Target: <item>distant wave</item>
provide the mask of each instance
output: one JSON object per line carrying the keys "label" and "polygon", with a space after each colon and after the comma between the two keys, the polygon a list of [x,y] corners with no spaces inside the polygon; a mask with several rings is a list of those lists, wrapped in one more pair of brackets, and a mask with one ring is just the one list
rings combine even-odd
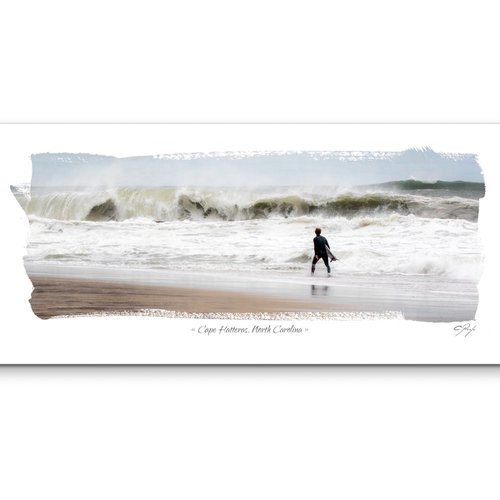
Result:
{"label": "distant wave", "polygon": [[481,198],[485,193],[485,184],[480,182],[454,181],[444,181],[440,180],[433,182],[427,182],[411,179],[406,180],[394,181],[379,184],[371,185],[367,187],[385,189],[386,188],[403,191],[428,190],[440,190],[459,193],[468,192],[477,193]]}
{"label": "distant wave", "polygon": [[[171,220],[199,219],[240,220],[260,219],[281,217],[285,218],[307,216],[338,217],[393,213],[429,218],[478,220],[478,200],[456,196],[430,197],[413,194],[379,192],[371,193],[343,193],[332,195],[296,192],[299,190],[281,193],[248,192],[244,190],[160,188],[120,188],[111,190],[56,193],[21,195],[16,196],[28,215],[59,220],[104,221],[117,221],[138,218],[145,218],[159,222]],[[392,185],[414,186],[416,181],[401,181]],[[461,183],[448,183],[459,187]]]}

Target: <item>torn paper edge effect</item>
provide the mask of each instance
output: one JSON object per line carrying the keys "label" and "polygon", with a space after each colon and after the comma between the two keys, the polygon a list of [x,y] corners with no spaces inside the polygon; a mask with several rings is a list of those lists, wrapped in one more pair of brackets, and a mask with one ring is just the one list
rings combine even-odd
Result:
{"label": "torn paper edge effect", "polygon": [[217,319],[240,320],[302,320],[306,321],[315,320],[404,320],[405,318],[402,312],[398,311],[368,312],[289,312],[267,313],[226,313],[222,312],[214,313],[196,313],[182,312],[158,309],[143,309],[135,311],[122,311],[100,312],[84,314],[64,315],[53,316],[52,319],[83,317],[135,316],[186,319]]}

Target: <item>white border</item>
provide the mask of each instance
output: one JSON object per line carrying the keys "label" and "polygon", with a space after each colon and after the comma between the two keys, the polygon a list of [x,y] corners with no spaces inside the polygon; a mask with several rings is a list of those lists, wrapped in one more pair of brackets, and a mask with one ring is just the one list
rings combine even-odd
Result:
{"label": "white border", "polygon": [[[0,125],[0,132],[4,142],[2,146],[2,211],[8,237],[4,244],[2,301],[7,307],[2,321],[7,325],[0,335],[0,363],[97,364],[204,363],[228,364],[267,363],[315,364],[412,363],[500,363],[500,343],[495,332],[495,278],[498,274],[495,202],[499,185],[497,168],[499,157],[496,142],[500,129],[499,125],[325,125],[234,125],[230,124],[204,125],[90,125]],[[467,337],[456,337],[452,324],[436,324],[405,321],[329,322],[310,322],[308,334],[293,336],[202,336],[191,333],[191,328],[198,326],[200,320],[176,320],[160,318],[100,318],[62,319],[43,321],[34,316],[28,302],[32,286],[26,276],[21,258],[28,235],[28,222],[7,188],[11,184],[29,181],[31,174],[30,154],[45,152],[83,152],[124,156],[174,153],[261,150],[378,150],[395,151],[428,145],[438,152],[477,153],[485,176],[487,192],[480,209],[480,233],[485,252],[485,271],[480,284],[480,299],[476,331]]]}

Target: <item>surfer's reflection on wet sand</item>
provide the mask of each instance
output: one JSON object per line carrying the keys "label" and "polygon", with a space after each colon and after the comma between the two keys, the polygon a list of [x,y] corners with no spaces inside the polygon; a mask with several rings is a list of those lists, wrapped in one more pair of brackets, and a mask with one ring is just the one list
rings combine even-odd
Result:
{"label": "surfer's reflection on wet sand", "polygon": [[329,292],[329,286],[323,285],[322,286],[316,285],[311,285],[311,295],[314,296],[327,296]]}

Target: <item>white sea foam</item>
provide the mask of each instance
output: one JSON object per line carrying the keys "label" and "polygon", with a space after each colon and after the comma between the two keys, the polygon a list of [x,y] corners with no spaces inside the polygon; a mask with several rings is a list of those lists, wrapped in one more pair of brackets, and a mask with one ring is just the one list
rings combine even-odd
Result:
{"label": "white sea foam", "polygon": [[64,221],[31,217],[31,232],[26,261],[32,263],[58,262],[63,264],[185,270],[264,272],[277,271],[300,273],[306,272],[313,254],[312,241],[315,226],[320,226],[340,262],[334,264],[335,272],[354,274],[424,274],[474,280],[479,278],[483,259],[477,236],[477,223],[462,220],[421,218],[409,215],[392,214],[367,217],[321,217],[277,218],[237,221],[207,220],[174,220],[157,224],[146,218],[129,219],[121,222]]}

